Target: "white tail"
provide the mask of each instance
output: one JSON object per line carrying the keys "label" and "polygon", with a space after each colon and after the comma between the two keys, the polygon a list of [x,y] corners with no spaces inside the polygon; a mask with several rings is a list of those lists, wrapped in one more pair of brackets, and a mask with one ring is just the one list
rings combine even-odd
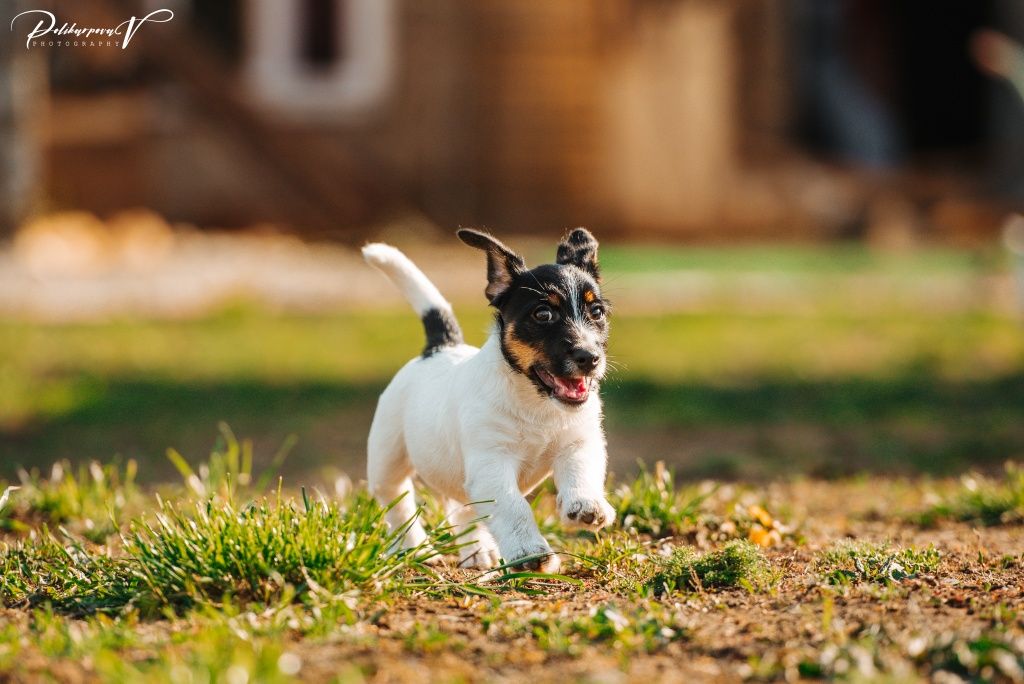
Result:
{"label": "white tail", "polygon": [[451,312],[451,306],[436,287],[416,265],[400,251],[394,247],[383,243],[372,243],[362,247],[362,253],[366,262],[386,275],[399,289],[415,310],[421,317],[432,309]]}

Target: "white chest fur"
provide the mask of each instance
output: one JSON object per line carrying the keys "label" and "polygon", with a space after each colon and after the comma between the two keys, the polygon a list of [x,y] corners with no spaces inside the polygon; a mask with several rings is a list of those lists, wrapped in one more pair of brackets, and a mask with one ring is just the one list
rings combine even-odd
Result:
{"label": "white chest fur", "polygon": [[[472,520],[484,515],[504,558],[511,559],[551,551],[538,531],[525,495],[553,472],[563,519],[570,525],[584,519],[586,526],[601,527],[615,517],[603,494],[606,460],[599,394],[595,390],[584,404],[571,407],[539,393],[528,379],[512,370],[504,360],[495,334],[479,350],[465,345],[447,349],[429,358],[413,360],[399,371],[380,399],[368,442],[368,479],[374,495],[384,503],[403,491],[409,503],[393,508],[388,521],[401,526],[400,516],[413,513],[411,475],[416,474],[456,511],[464,504],[473,504]],[[406,545],[421,543],[424,534],[417,524],[406,536]],[[485,531],[479,532],[484,547]]]}
{"label": "white chest fur", "polygon": [[502,459],[515,470],[520,491],[525,493],[535,487],[551,470],[555,456],[588,432],[601,433],[599,398],[596,391],[584,406],[568,407],[553,399],[540,395],[528,380],[510,369],[502,356],[496,339],[493,335],[481,349],[462,346],[427,359],[415,360],[401,370],[382,398],[381,404],[400,402],[404,445],[410,461],[421,478],[430,486],[446,496],[465,504],[469,499],[465,489],[466,475],[474,459]]}

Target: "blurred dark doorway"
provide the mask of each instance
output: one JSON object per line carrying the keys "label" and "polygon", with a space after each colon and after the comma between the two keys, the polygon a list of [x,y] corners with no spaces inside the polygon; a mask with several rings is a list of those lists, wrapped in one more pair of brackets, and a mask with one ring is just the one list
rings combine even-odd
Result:
{"label": "blurred dark doorway", "polygon": [[993,0],[798,0],[794,17],[798,114],[795,135],[802,144],[830,159],[878,168],[887,168],[924,159],[932,163],[948,156],[962,163],[980,159],[989,139],[989,80],[972,64],[968,41],[976,29],[993,25]]}
{"label": "blurred dark doorway", "polygon": [[219,0],[215,2],[193,2],[190,8],[190,17],[192,22],[206,39],[209,46],[232,65],[238,65],[242,59],[244,47],[242,13],[242,0]]}

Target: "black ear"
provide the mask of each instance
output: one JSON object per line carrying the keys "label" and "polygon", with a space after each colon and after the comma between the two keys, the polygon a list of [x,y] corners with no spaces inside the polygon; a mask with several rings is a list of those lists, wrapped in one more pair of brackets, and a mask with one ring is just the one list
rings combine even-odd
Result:
{"label": "black ear", "polygon": [[492,305],[497,305],[497,301],[510,287],[513,279],[516,275],[525,271],[525,265],[523,259],[495,238],[485,233],[470,229],[459,229],[456,235],[467,245],[483,250],[487,253],[487,270],[488,284],[485,290],[485,294]]}
{"label": "black ear", "polygon": [[600,283],[600,274],[598,262],[598,242],[589,231],[581,227],[573,230],[560,241],[557,251],[556,263],[564,265],[574,265],[591,274]]}

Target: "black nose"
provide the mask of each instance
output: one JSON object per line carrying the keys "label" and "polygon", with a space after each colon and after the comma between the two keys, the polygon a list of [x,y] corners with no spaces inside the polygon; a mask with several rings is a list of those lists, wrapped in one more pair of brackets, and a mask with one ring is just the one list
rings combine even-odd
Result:
{"label": "black nose", "polygon": [[598,354],[586,349],[579,348],[574,350],[570,353],[570,357],[576,364],[580,370],[587,371],[595,369],[601,360],[600,354]]}

